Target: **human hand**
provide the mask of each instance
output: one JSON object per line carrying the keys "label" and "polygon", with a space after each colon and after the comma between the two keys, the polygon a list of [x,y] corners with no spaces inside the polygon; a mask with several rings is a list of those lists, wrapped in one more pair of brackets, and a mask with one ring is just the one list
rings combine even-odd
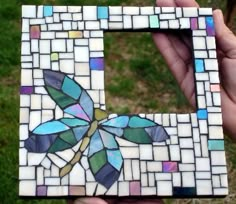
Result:
{"label": "human hand", "polygon": [[103,200],[99,198],[79,198],[74,201],[69,201],[68,204],[163,204],[162,200],[155,199],[151,199],[137,198],[131,199],[123,198],[111,199],[107,199]]}
{"label": "human hand", "polygon": [[[224,22],[223,13],[219,10],[215,10],[213,13],[213,17],[215,22],[216,38],[219,67],[219,69],[221,84],[222,112],[223,118],[223,125],[225,132],[234,139],[236,140],[236,70],[236,37],[227,27]],[[155,33],[153,37],[155,43],[166,61],[168,66],[186,97],[192,106],[196,107],[193,67],[193,63],[191,47],[191,38],[186,38],[186,36],[181,37],[173,34]],[[157,0],[157,6],[164,7],[200,7],[195,0]]]}

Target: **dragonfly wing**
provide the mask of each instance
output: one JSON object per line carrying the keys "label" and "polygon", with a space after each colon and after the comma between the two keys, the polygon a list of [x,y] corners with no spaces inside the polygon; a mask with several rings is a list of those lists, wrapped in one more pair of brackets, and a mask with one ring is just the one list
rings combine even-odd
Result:
{"label": "dragonfly wing", "polygon": [[[102,128],[106,130],[112,134],[117,133],[120,133],[120,137],[132,142],[139,144],[150,144],[153,142],[160,142],[164,141],[169,138],[169,136],[163,127],[155,122],[145,118],[141,118],[140,116],[119,116],[104,122],[101,124]],[[120,130],[123,130],[123,134],[121,135],[122,131]],[[119,136],[119,134],[115,135]]]}
{"label": "dragonfly wing", "polygon": [[49,70],[45,70],[44,73],[43,71],[44,75],[45,86],[48,93],[51,97],[56,103],[63,111],[76,117],[79,118],[83,119],[87,121],[92,121],[93,119],[93,109],[94,105],[92,100],[90,96],[88,94],[79,84],[69,77],[62,73]]}
{"label": "dragonfly wing", "polygon": [[117,143],[113,135],[105,131],[99,129],[95,132],[91,138],[91,139],[89,147],[88,159],[91,171],[94,176],[96,181],[104,186],[108,189],[111,187],[114,182],[116,182],[119,177],[121,169],[123,165],[123,159]]}
{"label": "dragonfly wing", "polygon": [[[70,148],[77,144],[83,137],[89,128],[89,123],[85,121],[75,118],[63,118],[59,120],[57,120],[49,121],[40,125],[34,129],[32,133],[29,138],[25,140],[25,147],[29,152],[42,153],[47,152],[52,153]],[[80,131],[77,130],[80,129]]]}

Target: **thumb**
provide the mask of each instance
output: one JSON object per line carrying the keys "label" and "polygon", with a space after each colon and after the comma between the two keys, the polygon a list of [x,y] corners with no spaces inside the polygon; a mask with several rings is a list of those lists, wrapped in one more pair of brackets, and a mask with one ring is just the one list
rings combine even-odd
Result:
{"label": "thumb", "polygon": [[231,58],[235,58],[236,56],[236,37],[230,29],[225,25],[223,15],[221,10],[215,10],[213,13],[213,18],[214,16],[216,35],[217,43],[219,47],[219,49],[221,49],[227,57]]}

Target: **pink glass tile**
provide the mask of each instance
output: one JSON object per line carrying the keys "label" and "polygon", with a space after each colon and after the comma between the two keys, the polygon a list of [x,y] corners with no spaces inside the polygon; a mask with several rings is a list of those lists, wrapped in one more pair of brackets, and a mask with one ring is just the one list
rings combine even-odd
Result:
{"label": "pink glass tile", "polygon": [[130,187],[130,195],[139,196],[141,193],[141,185],[139,181],[133,181],[135,182],[130,182],[129,189]]}

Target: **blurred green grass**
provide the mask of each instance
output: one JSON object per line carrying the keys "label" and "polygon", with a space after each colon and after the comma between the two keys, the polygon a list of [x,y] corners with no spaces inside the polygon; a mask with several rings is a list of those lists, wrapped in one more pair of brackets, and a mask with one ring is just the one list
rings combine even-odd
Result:
{"label": "blurred green grass", "polygon": [[[106,95],[109,112],[127,113],[154,112],[187,112],[191,110],[186,100],[179,89],[174,79],[166,67],[165,63],[155,47],[149,33],[105,33],[106,77]],[[0,203],[6,204],[19,203],[43,203],[47,204],[62,203],[66,201],[57,199],[53,200],[38,200],[36,199],[24,200],[18,198],[18,140],[19,96],[18,92],[20,83],[20,42],[21,24],[20,17],[22,4],[80,5],[136,5],[141,6],[150,5],[154,5],[154,1],[148,0],[144,1],[138,0],[120,0],[104,1],[86,0],[82,1],[76,0],[37,0],[33,1],[25,0],[1,0],[0,5],[0,111]],[[165,200],[166,203],[236,203],[235,194],[235,182],[232,178],[230,181],[230,195],[226,199],[200,200]],[[235,177],[236,157],[235,145],[227,137],[226,146],[230,177]],[[224,2],[218,0],[212,1],[202,0],[197,2],[202,6],[211,6],[219,8],[224,8]]]}

